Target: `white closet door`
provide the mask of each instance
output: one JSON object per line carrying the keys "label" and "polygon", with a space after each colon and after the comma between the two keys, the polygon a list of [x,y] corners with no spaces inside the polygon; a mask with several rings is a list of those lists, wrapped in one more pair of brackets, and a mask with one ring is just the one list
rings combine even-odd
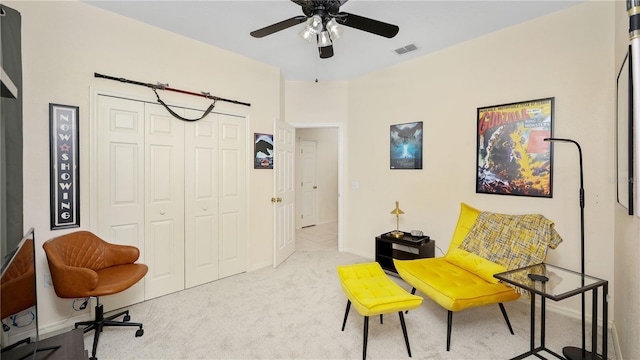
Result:
{"label": "white closet door", "polygon": [[[184,289],[184,129],[184,122],[173,117],[161,105],[145,104],[146,157],[145,170],[145,191],[146,195],[145,218],[145,262],[149,267],[149,271],[145,278],[145,298],[149,299]],[[175,108],[176,113],[185,113]]]}
{"label": "white closet door", "polygon": [[[217,140],[218,134],[216,114],[210,114],[204,119],[185,124],[185,284],[186,288],[195,286],[219,279],[218,206],[218,178],[217,169],[218,161]],[[188,109],[186,113],[186,118],[196,118],[202,115]]]}
{"label": "white closet door", "polygon": [[219,114],[218,118],[219,140],[219,163],[219,232],[220,256],[219,273],[220,277],[225,277],[246,271],[247,249],[246,189],[247,165],[246,139],[247,139],[245,118]]}
{"label": "white closet door", "polygon": [[[132,101],[102,95],[97,97],[97,116],[95,124],[97,128],[96,161],[100,164],[96,167],[97,211],[97,235],[109,242],[137,247],[141,252],[139,262],[145,263],[144,244],[144,128],[144,103]],[[124,306],[144,300],[144,280],[122,293],[102,299],[106,311]]]}

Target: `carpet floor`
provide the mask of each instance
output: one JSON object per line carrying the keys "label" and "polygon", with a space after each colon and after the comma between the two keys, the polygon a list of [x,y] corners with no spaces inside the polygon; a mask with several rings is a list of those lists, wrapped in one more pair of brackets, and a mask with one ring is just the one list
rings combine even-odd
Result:
{"label": "carpet floor", "polygon": [[[121,359],[362,359],[363,319],[352,306],[344,333],[341,327],[347,300],[340,286],[335,266],[372,261],[352,254],[326,250],[299,250],[276,269],[269,267],[223,279],[130,306],[131,321],[144,323],[144,336],[135,338],[135,329],[105,328],[100,338],[97,355],[100,360]],[[529,300],[524,299],[504,304],[516,335],[511,335],[497,305],[476,308],[454,313],[451,350],[446,352],[447,311],[426,297],[421,307],[405,315],[406,323],[413,359],[509,359],[528,350],[530,342]],[[377,317],[370,320],[367,359],[408,359],[398,314],[387,314],[382,325]],[[580,346],[580,320],[547,311],[546,346],[559,354],[565,345]],[[91,350],[93,333],[85,334],[85,347]],[[609,359],[615,359],[614,349],[609,339]],[[409,291],[409,286],[399,278],[390,277]]]}

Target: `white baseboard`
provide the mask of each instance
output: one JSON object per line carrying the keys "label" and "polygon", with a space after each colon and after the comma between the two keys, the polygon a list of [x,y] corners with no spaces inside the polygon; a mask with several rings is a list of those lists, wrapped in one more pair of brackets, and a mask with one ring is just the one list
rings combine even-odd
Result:
{"label": "white baseboard", "polygon": [[92,320],[92,314],[89,312],[84,312],[83,314],[65,319],[39,328],[39,337],[42,339],[52,337],[71,330],[74,329],[76,322],[87,321]]}
{"label": "white baseboard", "polygon": [[273,266],[273,263],[269,262],[261,262],[263,263],[252,264],[247,271],[248,272],[250,272],[258,270],[269,266]]}
{"label": "white baseboard", "polygon": [[616,360],[624,360],[622,355],[621,353],[621,349],[619,341],[619,339],[616,326],[615,327],[615,322],[612,323],[610,334],[611,332],[616,358]]}

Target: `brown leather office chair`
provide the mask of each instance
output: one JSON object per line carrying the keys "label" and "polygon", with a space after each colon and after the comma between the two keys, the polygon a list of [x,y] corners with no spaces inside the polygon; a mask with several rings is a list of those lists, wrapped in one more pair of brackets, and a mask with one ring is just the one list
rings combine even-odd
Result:
{"label": "brown leather office chair", "polygon": [[[140,328],[135,333],[136,337],[142,336],[144,332],[142,323],[129,323],[130,317],[128,310],[107,317],[103,316],[103,307],[99,300],[100,296],[111,295],[124,291],[135,284],[144,277],[148,270],[147,265],[135,263],[139,256],[139,250],[132,246],[119,245],[108,243],[90,232],[86,231],[79,231],[48,240],[43,245],[47,258],[55,292],[60,298],[96,298],[95,317],[93,321],[77,322],[74,327],[85,326],[84,333],[95,330],[91,359],[95,360],[98,341],[104,326],[131,326]],[[113,320],[124,315],[123,321]]]}

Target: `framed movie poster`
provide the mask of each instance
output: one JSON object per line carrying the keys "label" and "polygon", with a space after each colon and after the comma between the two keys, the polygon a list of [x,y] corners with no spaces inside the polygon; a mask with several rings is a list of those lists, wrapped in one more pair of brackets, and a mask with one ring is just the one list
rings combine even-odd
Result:
{"label": "framed movie poster", "polygon": [[80,197],[79,162],[78,115],[79,107],[55,104],[49,104],[50,130],[50,204],[51,230],[78,227],[80,226]]}
{"label": "framed movie poster", "polygon": [[476,193],[483,193],[540,197],[552,198],[552,159],[551,148],[544,138],[552,137],[554,97],[487,107],[477,108],[477,150]]}
{"label": "framed movie poster", "polygon": [[273,169],[273,134],[266,134],[254,133],[254,169]]}
{"label": "framed movie poster", "polygon": [[423,122],[412,122],[403,124],[391,125],[390,130],[390,169],[422,169],[422,154]]}

